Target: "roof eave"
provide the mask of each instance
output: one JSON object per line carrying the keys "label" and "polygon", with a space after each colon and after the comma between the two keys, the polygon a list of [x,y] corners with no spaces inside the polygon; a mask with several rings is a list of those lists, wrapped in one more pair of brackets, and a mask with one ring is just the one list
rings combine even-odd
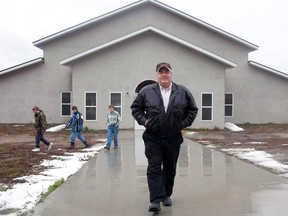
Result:
{"label": "roof eave", "polygon": [[14,71],[20,69],[36,64],[42,62],[43,64],[44,60],[42,57],[40,57],[35,59],[34,59],[20,64],[6,69],[0,71],[0,76]]}
{"label": "roof eave", "polygon": [[248,64],[264,70],[272,73],[282,77],[288,79],[288,74],[282,72],[266,66],[251,60],[247,62],[249,63]]}
{"label": "roof eave", "polygon": [[132,3],[130,4],[120,8],[104,14],[97,17],[68,28],[56,33],[41,39],[33,42],[33,45],[37,47],[41,46],[44,43],[54,39],[62,36],[66,34],[77,30],[87,26],[94,23],[121,12],[125,11],[138,5],[143,3],[143,1],[138,1],[134,3]]}
{"label": "roof eave", "polygon": [[257,50],[258,46],[251,43],[247,41],[233,35],[214,26],[207,23],[187,14],[169,6],[158,1],[154,0],[141,0],[136,2],[120,8],[94,18],[87,21],[71,27],[59,32],[33,42],[33,45],[37,47],[41,47],[42,44],[49,41],[62,36],[68,33],[72,32],[96,22],[104,19],[111,16],[142,4],[146,2],[150,2],[158,6],[166,9],[174,13],[187,19],[216,32],[237,42],[248,47],[253,50]]}

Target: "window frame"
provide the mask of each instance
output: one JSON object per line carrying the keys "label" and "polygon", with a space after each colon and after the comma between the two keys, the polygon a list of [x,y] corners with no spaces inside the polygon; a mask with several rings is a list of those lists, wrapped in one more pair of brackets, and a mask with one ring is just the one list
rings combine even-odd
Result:
{"label": "window frame", "polygon": [[[204,122],[213,122],[213,108],[214,110],[213,105],[213,93],[211,92],[201,92],[201,121]],[[204,94],[211,95],[211,106],[203,106],[203,95],[206,95]],[[203,111],[204,107],[206,109],[211,109],[211,119],[209,120],[203,120]]]}
{"label": "window frame", "polygon": [[[64,90],[65,91],[61,91],[60,94],[60,116],[63,117],[69,117],[71,116],[72,100],[72,91],[68,91]],[[63,100],[62,101],[63,97],[63,93],[69,93],[70,95],[70,103],[64,103],[62,102]],[[63,115],[63,111],[62,108],[63,110],[63,105],[70,105],[69,111],[69,115]]]}
{"label": "window frame", "polygon": [[[89,122],[93,122],[97,121],[98,113],[97,105],[98,101],[97,92],[95,91],[85,91],[84,94],[84,120]],[[87,106],[86,103],[86,99],[87,93],[94,93],[96,98],[96,105],[94,106]],[[86,108],[89,107],[93,107],[91,108],[95,107],[96,109],[96,114],[95,112],[96,119],[94,120],[90,120],[89,118],[89,120],[85,117],[87,117]]]}
{"label": "window frame", "polygon": [[[109,92],[109,104],[113,104],[115,108],[119,108],[120,106],[121,112],[119,113],[120,115],[122,120],[122,113],[123,107],[122,96],[122,92]],[[111,99],[111,97],[112,99],[111,94],[120,94],[120,104],[122,105],[118,106],[112,103]]]}
{"label": "window frame", "polygon": [[[225,117],[234,117],[234,93],[230,92],[226,92],[228,93],[225,93],[225,97],[224,104],[225,102],[224,109],[224,113]],[[232,104],[226,104],[226,95],[228,95],[228,94],[232,95]],[[231,111],[232,115],[231,116],[227,116],[226,113],[226,108],[227,106],[231,106],[232,112]]]}

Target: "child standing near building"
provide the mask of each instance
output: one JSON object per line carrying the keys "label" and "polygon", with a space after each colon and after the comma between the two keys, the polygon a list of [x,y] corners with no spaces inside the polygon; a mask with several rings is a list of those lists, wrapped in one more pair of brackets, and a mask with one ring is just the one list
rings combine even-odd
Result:
{"label": "child standing near building", "polygon": [[68,128],[71,124],[71,136],[70,138],[71,142],[71,146],[67,149],[71,149],[75,148],[75,143],[76,137],[84,144],[84,148],[87,148],[91,146],[81,134],[81,132],[83,129],[83,116],[78,110],[77,106],[72,106],[72,112],[73,112],[70,119],[66,124],[66,128]]}
{"label": "child standing near building", "polygon": [[108,129],[107,134],[107,143],[104,149],[109,150],[110,150],[112,139],[112,135],[114,135],[114,149],[117,149],[118,147],[118,131],[119,123],[121,119],[120,114],[115,110],[114,105],[113,106],[112,104],[108,106],[109,113],[108,111],[106,118],[107,120]]}

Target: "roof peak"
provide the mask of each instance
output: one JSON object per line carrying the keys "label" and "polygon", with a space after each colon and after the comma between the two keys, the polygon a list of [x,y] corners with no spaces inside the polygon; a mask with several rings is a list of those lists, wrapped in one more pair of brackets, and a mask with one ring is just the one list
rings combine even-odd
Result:
{"label": "roof peak", "polygon": [[91,19],[58,32],[33,42],[33,45],[40,48],[42,44],[43,44],[57,38],[78,30],[92,24],[119,13],[133,8],[144,4],[145,3],[150,3],[165,9],[182,17],[191,21],[220,34],[237,42],[248,47],[253,50],[257,50],[258,46],[251,43],[236,36],[216,27],[205,22],[190,15],[176,9],[159,1],[155,0],[140,0],[117,9],[99,16]]}

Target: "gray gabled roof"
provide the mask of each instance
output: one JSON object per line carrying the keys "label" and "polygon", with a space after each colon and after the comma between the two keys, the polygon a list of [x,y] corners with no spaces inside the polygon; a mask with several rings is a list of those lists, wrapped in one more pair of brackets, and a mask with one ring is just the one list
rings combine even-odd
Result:
{"label": "gray gabled roof", "polygon": [[261,64],[254,61],[248,61],[248,64],[252,66],[256,67],[260,69],[263,69],[265,71],[270,72],[277,75],[285,78],[288,79],[288,74],[282,72],[266,66]]}
{"label": "gray gabled roof", "polygon": [[97,22],[121,12],[131,9],[145,3],[150,3],[156,5],[169,11],[185,18],[206,28],[218,33],[239,43],[253,50],[257,50],[258,46],[251,43],[238,37],[220,29],[203,21],[196,18],[180,11],[167,5],[155,0],[141,0],[136,2],[120,8],[118,9],[97,17],[93,19],[87,21],[71,27],[54,34],[33,42],[33,45],[40,47],[42,43],[43,44],[47,42],[75,31],[82,29],[89,25]]}
{"label": "gray gabled roof", "polygon": [[23,63],[17,65],[6,69],[0,71],[0,76],[6,74],[17,70],[20,69],[33,65],[40,63],[44,63],[44,59],[41,57],[37,58]]}
{"label": "gray gabled roof", "polygon": [[68,65],[74,61],[78,60],[84,57],[97,52],[106,48],[114,45],[133,37],[137,36],[146,32],[151,31],[160,35],[175,42],[193,50],[204,55],[208,57],[224,64],[228,66],[229,67],[235,67],[238,65],[237,64],[220,56],[208,51],[188,42],[168,33],[161,30],[152,26],[148,26],[146,27],[141,29],[125,35],[103,44],[87,50],[70,57],[65,59],[60,62],[60,64],[64,65]]}

